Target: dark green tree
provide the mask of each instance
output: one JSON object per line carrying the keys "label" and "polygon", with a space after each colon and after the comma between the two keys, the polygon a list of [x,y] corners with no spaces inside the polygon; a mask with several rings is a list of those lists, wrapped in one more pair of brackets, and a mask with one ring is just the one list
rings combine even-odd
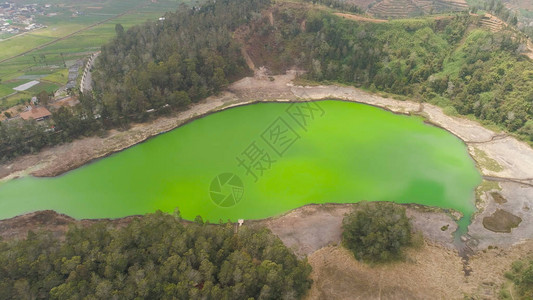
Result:
{"label": "dark green tree", "polygon": [[400,258],[402,253],[402,249],[411,244],[411,226],[405,212],[405,208],[395,204],[389,203],[360,203],[351,214],[345,217],[343,221],[343,244],[350,250],[351,250],[357,259],[370,262],[384,262]]}

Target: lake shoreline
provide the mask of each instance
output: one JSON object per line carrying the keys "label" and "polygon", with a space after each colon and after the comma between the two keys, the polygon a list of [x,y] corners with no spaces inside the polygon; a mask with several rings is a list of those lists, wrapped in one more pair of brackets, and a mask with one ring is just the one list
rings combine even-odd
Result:
{"label": "lake shoreline", "polygon": [[[523,188],[521,183],[533,183],[533,151],[528,145],[509,136],[494,132],[473,121],[445,115],[440,108],[430,104],[384,98],[352,87],[331,86],[296,86],[291,82],[295,77],[294,73],[276,76],[274,81],[249,77],[240,80],[230,85],[226,91],[216,96],[212,96],[193,105],[188,109],[169,117],[162,117],[148,123],[134,124],[126,131],[111,130],[106,138],[92,137],[76,140],[71,143],[45,149],[39,153],[20,157],[0,165],[0,182],[23,176],[51,177],[60,175],[84,165],[134,146],[151,138],[208,115],[232,107],[264,102],[298,102],[331,99],[361,103],[387,110],[394,113],[408,115],[422,115],[430,125],[439,127],[453,134],[466,144],[470,154],[482,175],[503,178],[501,182],[497,182],[501,194],[508,198],[515,198],[520,201],[509,201],[504,205],[495,204],[490,194],[498,189],[485,190],[479,195],[476,204],[478,211],[473,219],[469,229],[470,246],[475,250],[483,249],[491,245],[511,245],[525,239],[533,239],[533,233],[527,233],[527,227],[533,224],[533,217],[525,211],[523,207],[529,207],[528,199],[533,199],[533,187]],[[483,218],[491,215],[497,208],[503,208],[516,215],[520,215],[524,221],[512,234],[503,235],[487,231],[482,224]],[[480,150],[493,162],[501,167],[495,169],[492,164],[482,164],[488,159],[477,157]],[[513,179],[517,182],[507,182],[503,179]]]}

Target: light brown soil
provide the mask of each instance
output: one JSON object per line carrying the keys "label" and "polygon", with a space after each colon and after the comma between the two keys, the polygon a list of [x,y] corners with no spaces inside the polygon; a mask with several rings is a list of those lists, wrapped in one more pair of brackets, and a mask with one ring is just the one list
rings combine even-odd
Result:
{"label": "light brown soil", "polygon": [[[308,205],[291,211],[283,215],[277,217],[259,221],[255,221],[252,223],[259,223],[269,228],[291,249],[300,256],[307,256],[324,247],[334,245],[340,245],[342,238],[342,221],[345,215],[351,212],[357,204],[323,204],[321,205]],[[432,243],[441,245],[449,249],[454,249],[452,233],[457,229],[457,225],[450,216],[444,213],[441,209],[424,207],[419,205],[405,205],[407,215],[410,219],[414,230],[423,234],[424,238]],[[448,226],[445,231],[441,229]]]}
{"label": "light brown soil", "polygon": [[455,252],[431,243],[427,243],[420,249],[410,249],[407,253],[407,259],[403,262],[384,265],[370,266],[356,261],[351,253],[342,247],[332,246],[320,249],[309,256],[308,261],[313,266],[312,277],[314,282],[306,299],[497,299],[501,285],[505,282],[504,273],[509,270],[512,262],[526,256],[533,254],[533,241],[512,247],[508,249],[493,249],[481,252],[470,258],[469,265],[472,273],[468,276],[464,275],[462,262]]}
{"label": "light brown soil", "polygon": [[440,247],[429,244],[421,249],[408,251],[408,261],[404,262],[381,266],[370,266],[359,262],[355,260],[352,253],[342,247],[330,247],[324,248],[310,255],[308,259],[313,268],[311,277],[314,282],[306,299],[456,299],[460,298],[460,291],[453,287],[460,287],[463,281],[461,260],[453,251],[444,249]]}
{"label": "light brown soil", "polygon": [[343,13],[334,13],[334,14],[339,16],[345,18],[356,21],[368,22],[373,23],[384,23],[388,22],[388,20],[378,19],[365,17],[358,15],[349,14]]}

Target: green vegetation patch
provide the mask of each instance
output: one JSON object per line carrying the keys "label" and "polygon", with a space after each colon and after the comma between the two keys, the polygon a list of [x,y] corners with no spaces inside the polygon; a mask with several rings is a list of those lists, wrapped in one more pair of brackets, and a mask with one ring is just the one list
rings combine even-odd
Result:
{"label": "green vegetation patch", "polygon": [[518,260],[512,263],[511,270],[505,273],[505,277],[512,283],[510,284],[505,283],[502,288],[500,292],[500,297],[503,299],[521,299],[519,300],[533,299],[533,259],[529,258],[525,258],[527,259]]}
{"label": "green vegetation patch", "polygon": [[476,160],[480,166],[481,167],[490,171],[498,172],[503,171],[503,167],[501,167],[496,160],[493,159],[488,156],[485,151],[475,147],[473,147],[474,151],[474,156]]}
{"label": "green vegetation patch", "polygon": [[384,262],[398,259],[402,257],[402,250],[407,246],[411,245],[412,235],[410,222],[405,213],[405,208],[395,204],[389,203],[361,203],[356,207],[352,213],[344,218],[343,223],[343,244],[350,250],[351,250],[357,259],[373,263],[378,262]]}
{"label": "green vegetation patch", "polygon": [[42,91],[46,91],[48,93],[52,93],[58,89],[61,86],[55,83],[42,81],[38,84],[27,90],[27,92],[31,93],[33,95],[37,94]]}
{"label": "green vegetation patch", "polygon": [[27,92],[18,92],[18,93],[0,100],[0,109],[5,109],[14,106],[23,102],[26,102],[30,100],[33,95]]}
{"label": "green vegetation patch", "polygon": [[92,299],[244,299],[300,299],[312,284],[309,278],[311,268],[307,262],[300,260],[275,236],[268,229],[243,226],[236,232],[233,224],[211,225],[196,223],[184,225],[180,217],[157,212],[134,220],[125,227],[114,227],[104,221],[88,227],[72,227],[62,241],[49,232],[28,233],[27,240],[0,242],[0,299],[44,298],[61,299],[83,298]]}
{"label": "green vegetation patch", "polygon": [[59,71],[58,71],[47,76],[42,78],[42,80],[59,84],[59,85],[63,85],[67,83],[68,81],[68,69],[63,69]]}

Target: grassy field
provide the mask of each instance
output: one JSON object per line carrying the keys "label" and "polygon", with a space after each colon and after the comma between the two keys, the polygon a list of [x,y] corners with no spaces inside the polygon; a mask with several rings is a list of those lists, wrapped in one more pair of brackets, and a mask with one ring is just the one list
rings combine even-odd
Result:
{"label": "grassy field", "polygon": [[45,80],[49,82],[56,83],[62,85],[66,84],[68,80],[68,70],[66,69],[61,69],[61,70],[50,74],[45,77],[42,78],[42,80]]}
{"label": "grassy field", "polygon": [[[84,1],[64,0],[44,1],[27,0],[14,2],[23,3],[50,3],[57,16],[37,16],[37,21],[47,27],[8,39],[0,42],[0,60],[10,59],[0,63],[0,110],[17,103],[20,98],[25,98],[44,89],[50,92],[67,82],[68,72],[66,67],[79,59],[85,58],[93,52],[98,51],[100,47],[115,35],[114,28],[117,23],[122,24],[126,29],[137,24],[156,19],[168,11],[175,11],[180,3],[191,2],[187,0],[158,0],[156,4],[148,0],[114,0],[100,1],[96,0]],[[13,87],[31,81],[26,79],[28,75],[45,75],[44,82],[23,93],[3,99],[14,92]],[[24,55],[15,57],[27,51],[32,51]],[[87,28],[100,22],[104,23]],[[54,43],[42,47],[49,42]],[[77,10],[81,14],[74,14]]]}

